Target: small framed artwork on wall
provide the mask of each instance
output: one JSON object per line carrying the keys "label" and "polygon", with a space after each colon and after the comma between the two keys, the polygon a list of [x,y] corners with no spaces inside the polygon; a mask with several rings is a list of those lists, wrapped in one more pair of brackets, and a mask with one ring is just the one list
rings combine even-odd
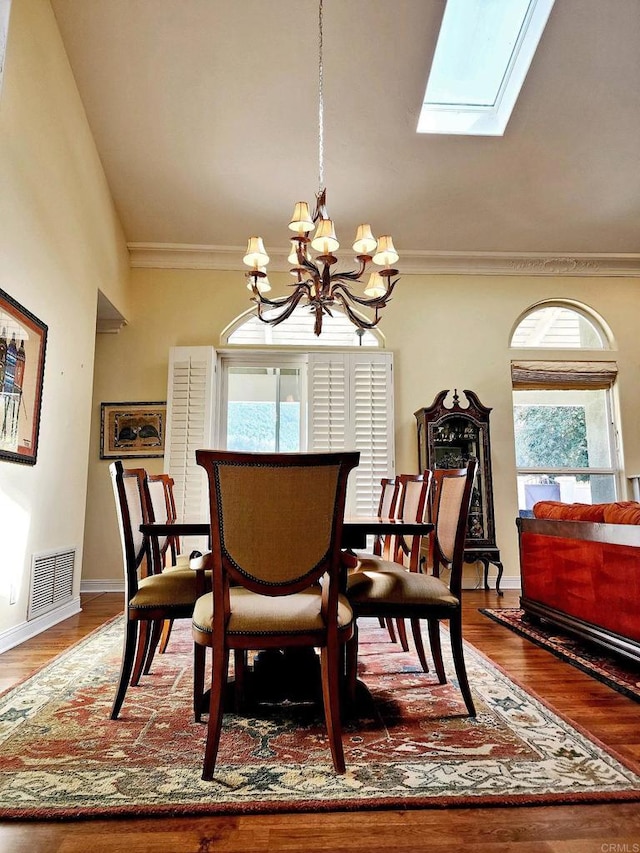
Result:
{"label": "small framed artwork on wall", "polygon": [[147,458],[162,457],[164,453],[166,413],[166,402],[107,402],[101,404],[100,459],[123,458]]}
{"label": "small framed artwork on wall", "polygon": [[32,465],[36,464],[37,456],[47,332],[47,326],[4,291],[0,289],[0,459]]}

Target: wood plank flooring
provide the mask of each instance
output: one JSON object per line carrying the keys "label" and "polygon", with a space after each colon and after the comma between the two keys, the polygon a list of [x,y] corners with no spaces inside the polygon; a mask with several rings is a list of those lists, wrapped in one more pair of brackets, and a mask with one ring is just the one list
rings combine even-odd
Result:
{"label": "wood plank flooring", "polygon": [[[0,853],[216,853],[263,853],[270,851],[369,853],[418,853],[429,850],[493,853],[634,853],[640,852],[640,804],[468,809],[439,809],[345,813],[276,815],[208,818],[165,818],[54,823],[0,823]],[[492,591],[472,591],[465,594],[465,637],[524,685],[548,700],[555,708],[625,757],[640,763],[640,706],[578,671],[478,613],[480,607],[517,606],[519,593],[507,589],[502,600]],[[121,610],[122,595],[106,594],[83,597],[83,612],[0,656],[0,688],[16,683]]]}

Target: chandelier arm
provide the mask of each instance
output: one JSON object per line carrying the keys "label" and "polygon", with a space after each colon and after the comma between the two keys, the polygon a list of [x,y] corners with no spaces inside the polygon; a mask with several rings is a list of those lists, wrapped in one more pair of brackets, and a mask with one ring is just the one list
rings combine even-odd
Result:
{"label": "chandelier arm", "polygon": [[263,306],[261,302],[258,302],[258,317],[261,321],[275,326],[289,318],[305,294],[302,290],[298,290],[285,300],[285,303],[280,303],[283,305],[283,309],[281,313],[275,317],[264,318],[262,315]]}
{"label": "chandelier arm", "polygon": [[361,297],[351,291],[338,277],[332,285],[332,293],[337,298],[341,298],[341,302],[345,298],[351,301],[367,307],[380,308],[385,307],[391,296],[394,287],[399,279],[397,279],[391,283],[385,293],[377,297]]}
{"label": "chandelier arm", "polygon": [[369,320],[361,317],[355,313],[342,293],[336,293],[336,298],[342,305],[345,312],[352,323],[362,329],[372,329],[376,327],[381,318],[377,316],[377,308],[376,311],[376,316],[374,320]]}
{"label": "chandelier arm", "polygon": [[258,292],[254,292],[253,301],[259,305],[265,305],[276,308],[288,306],[294,299],[296,303],[305,295],[310,297],[310,289],[307,282],[300,282],[296,284],[296,291],[288,296],[271,299]]}
{"label": "chandelier arm", "polygon": [[367,260],[366,256],[364,260],[360,261],[360,265],[358,270],[353,270],[341,272],[336,272],[331,274],[331,281],[345,279],[356,282],[360,282],[361,278],[367,267]]}

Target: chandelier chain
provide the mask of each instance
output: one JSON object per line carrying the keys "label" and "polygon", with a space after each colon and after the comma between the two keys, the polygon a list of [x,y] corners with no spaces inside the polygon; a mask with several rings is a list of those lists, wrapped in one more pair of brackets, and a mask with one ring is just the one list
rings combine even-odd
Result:
{"label": "chandelier chain", "polygon": [[318,136],[319,182],[318,193],[322,192],[324,185],[324,114],[323,91],[323,0],[319,0],[319,25],[318,54],[319,58],[318,67]]}

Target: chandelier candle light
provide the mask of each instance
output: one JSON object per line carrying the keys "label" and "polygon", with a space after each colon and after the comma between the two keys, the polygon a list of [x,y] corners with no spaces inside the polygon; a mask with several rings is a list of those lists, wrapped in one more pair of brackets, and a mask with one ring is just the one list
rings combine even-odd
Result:
{"label": "chandelier candle light", "polygon": [[[269,259],[261,237],[250,237],[244,261],[252,270],[246,274],[248,289],[253,292],[252,301],[256,302],[260,320],[275,326],[290,317],[299,304],[307,305],[315,315],[314,334],[321,335],[323,314],[331,315],[331,307],[340,306],[351,322],[360,329],[372,329],[380,320],[380,310],[388,303],[398,278],[398,270],[393,267],[399,258],[390,235],[374,238],[369,223],[358,226],[353,246],[359,266],[357,270],[341,272],[331,270],[338,260],[334,254],[339,248],[333,221],[327,212],[324,182],[323,144],[324,138],[323,113],[323,0],[319,1],[319,190],[316,196],[316,207],[312,217],[307,202],[296,202],[289,228],[296,235],[291,238],[291,251],[288,258],[295,281],[291,295],[271,299],[264,295],[271,290],[266,269]],[[383,269],[371,271],[362,296],[351,289],[350,284],[364,284],[363,277],[371,261]],[[362,316],[354,310],[359,306],[374,310],[374,315],[370,319]],[[310,255],[310,248],[319,254],[314,259]],[[313,238],[308,235],[316,228]]]}

